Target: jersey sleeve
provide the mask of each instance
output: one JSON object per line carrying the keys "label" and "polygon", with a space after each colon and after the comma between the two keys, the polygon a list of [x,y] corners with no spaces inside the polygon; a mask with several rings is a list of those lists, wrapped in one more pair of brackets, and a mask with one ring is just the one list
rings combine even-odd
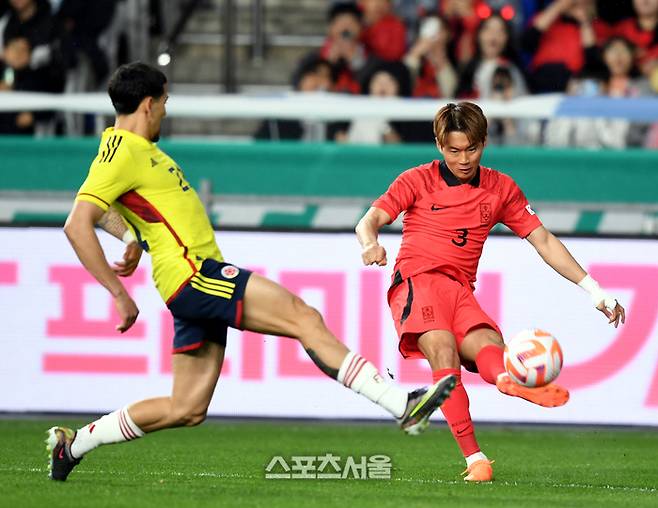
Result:
{"label": "jersey sleeve", "polygon": [[522,191],[514,181],[509,179],[506,188],[506,196],[503,208],[502,216],[500,221],[507,226],[518,236],[522,238],[526,237],[538,227],[542,225],[542,223],[530,205]]}
{"label": "jersey sleeve", "polygon": [[384,210],[391,218],[390,224],[397,218],[400,213],[410,208],[416,199],[415,185],[413,183],[413,174],[409,171],[405,171],[394,180],[385,193],[372,203],[372,206]]}
{"label": "jersey sleeve", "polygon": [[126,192],[134,188],[137,174],[136,166],[128,148],[129,147],[119,148],[112,158],[108,157],[101,151],[90,167],[88,175],[78,192],[76,199],[93,203],[106,211],[117,198]]}

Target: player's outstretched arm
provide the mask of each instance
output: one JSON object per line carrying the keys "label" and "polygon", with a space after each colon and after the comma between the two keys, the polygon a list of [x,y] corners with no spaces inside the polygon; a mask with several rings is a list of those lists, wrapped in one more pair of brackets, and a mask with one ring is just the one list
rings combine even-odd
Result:
{"label": "player's outstretched arm", "polygon": [[64,231],[72,246],[83,265],[112,295],[122,321],[116,328],[122,333],[130,328],[135,321],[139,312],[134,302],[108,263],[98,240],[94,227],[104,212],[101,208],[87,201],[76,201],[64,227]]}
{"label": "player's outstretched arm", "polygon": [[581,287],[589,293],[596,308],[604,314],[615,327],[625,322],[625,310],[616,299],[600,288],[599,284],[581,267],[561,241],[543,226],[539,226],[527,238],[545,262],[561,275]]}
{"label": "player's outstretched arm", "polygon": [[388,213],[379,208],[371,207],[361,219],[355,229],[358,240],[362,248],[362,260],[365,266],[375,264],[382,266],[387,265],[386,253],[385,249],[378,242],[378,232],[384,225],[391,222],[391,218]]}
{"label": "player's outstretched arm", "polygon": [[116,238],[126,243],[126,248],[122,260],[114,262],[112,268],[115,273],[120,276],[125,277],[132,275],[139,264],[143,250],[128,227],[126,225],[123,218],[114,207],[110,207],[98,220],[97,225]]}

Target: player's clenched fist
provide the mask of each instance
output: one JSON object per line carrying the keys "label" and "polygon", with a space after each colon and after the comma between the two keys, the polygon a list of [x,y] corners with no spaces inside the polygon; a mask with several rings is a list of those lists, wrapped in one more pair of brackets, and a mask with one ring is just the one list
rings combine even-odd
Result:
{"label": "player's clenched fist", "polygon": [[380,266],[384,266],[387,264],[386,251],[381,245],[377,244],[372,244],[364,247],[362,251],[362,259],[365,266],[369,265],[376,264]]}

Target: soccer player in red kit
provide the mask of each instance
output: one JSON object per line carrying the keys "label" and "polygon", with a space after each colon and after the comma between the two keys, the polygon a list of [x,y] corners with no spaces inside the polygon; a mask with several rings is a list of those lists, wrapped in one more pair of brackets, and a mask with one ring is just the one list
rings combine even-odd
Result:
{"label": "soccer player in red kit", "polygon": [[597,309],[604,313],[615,327],[625,320],[625,309],[588,275],[559,240],[545,228],[512,178],[500,172],[481,166],[480,162],[486,141],[487,121],[479,106],[469,102],[447,105],[439,110],[434,120],[434,130],[437,146],[444,158],[407,170],[398,177],[358,223],[356,233],[362,248],[362,259],[365,265],[386,265],[386,251],[378,242],[378,230],[404,213],[401,247],[395,265],[388,300],[400,341],[399,349],[404,358],[427,358],[435,379],[451,373],[457,377],[457,386],[441,409],[466,460],[466,481],[489,481],[494,478],[491,463],[480,449],[475,437],[469,409],[469,400],[460,378],[460,364],[474,371],[504,394],[519,397],[545,407],[562,406],[568,401],[569,393],[565,388],[552,384],[538,388],[527,388],[513,382],[504,370],[503,357],[504,344],[499,327],[480,307],[473,294],[477,268],[484,242],[495,223],[503,223],[519,236],[528,240],[546,263],[561,275],[589,292]]}

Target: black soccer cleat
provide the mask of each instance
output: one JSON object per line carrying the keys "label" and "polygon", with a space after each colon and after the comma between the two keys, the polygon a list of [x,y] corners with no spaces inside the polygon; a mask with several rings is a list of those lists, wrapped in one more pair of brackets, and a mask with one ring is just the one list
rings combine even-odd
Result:
{"label": "black soccer cleat", "polygon": [[449,396],[456,384],[456,377],[453,375],[447,375],[428,388],[420,388],[409,393],[406,411],[402,417],[398,419],[399,426],[403,431],[409,435],[417,435],[423,432],[429,425],[429,418],[443,403]]}
{"label": "black soccer cleat", "polygon": [[82,459],[76,459],[72,456],[70,448],[71,444],[75,438],[76,432],[69,428],[56,426],[51,428],[47,432],[46,447],[49,457],[49,478],[58,481],[65,481],[75,466],[79,464]]}

